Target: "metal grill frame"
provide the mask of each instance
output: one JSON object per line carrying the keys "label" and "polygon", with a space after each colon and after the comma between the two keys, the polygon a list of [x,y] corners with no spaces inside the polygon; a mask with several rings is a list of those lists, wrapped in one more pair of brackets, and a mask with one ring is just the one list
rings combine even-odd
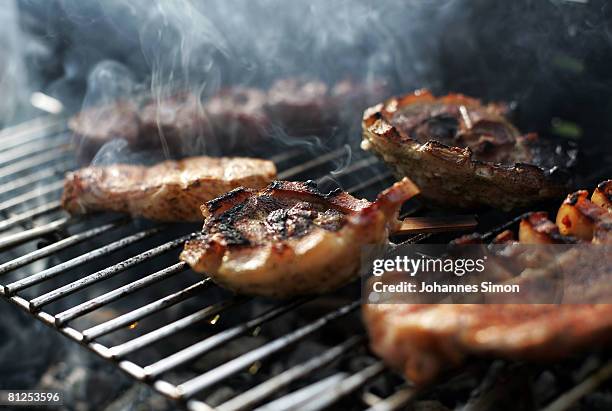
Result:
{"label": "metal grill frame", "polygon": [[[178,291],[88,329],[82,330],[71,327],[68,323],[105,305],[185,271],[189,268],[185,263],[179,262],[55,314],[44,311],[45,305],[104,280],[154,257],[181,246],[193,233],[184,235],[29,300],[19,295],[21,291],[59,276],[65,271],[129,246],[159,232],[164,226],[143,230],[9,284],[2,283],[2,275],[126,224],[128,219],[118,220],[71,235],[0,265],[0,295],[43,323],[112,363],[135,380],[148,384],[161,394],[180,403],[191,411],[213,410],[230,411],[249,409],[274,395],[279,390],[348,354],[367,340],[364,335],[354,336],[302,363],[287,369],[214,408],[194,398],[200,392],[245,369],[250,365],[301,341],[327,325],[355,311],[360,305],[359,299],[329,312],[305,325],[180,384],[176,385],[163,379],[164,374],[292,310],[316,297],[286,302],[244,322],[228,328],[150,364],[140,365],[125,359],[126,356],[245,301],[246,297],[235,297],[209,306],[110,348],[96,340],[101,337],[198,294],[202,290],[213,285],[207,277]],[[6,195],[36,182],[57,179],[42,190],[27,191],[0,203],[0,214],[4,214],[17,207],[60,192],[63,175],[56,169],[68,169],[71,165],[65,131],[65,119],[46,116],[0,132],[0,195]],[[32,226],[21,231],[0,237],[0,249],[7,249],[65,228],[76,220],[63,216],[38,226],[33,220],[61,211],[57,198],[46,203],[22,210],[0,222],[0,233],[24,224]],[[373,359],[372,365],[350,375],[338,374],[303,389],[317,388],[317,395],[301,408],[310,410],[326,409],[343,397],[354,393],[366,383],[389,371],[381,361]],[[592,377],[551,403],[547,411],[561,411],[612,375],[612,364],[607,364]],[[415,398],[417,390],[407,385],[386,398],[362,398],[371,411],[388,411],[400,409]],[[278,179],[289,179],[334,160],[343,154],[345,149],[341,148],[280,171]],[[357,192],[390,178],[390,173],[382,173],[360,182],[346,191]],[[372,166],[378,161],[373,157],[365,157],[354,162],[341,172],[346,174]],[[296,151],[288,151],[272,158],[278,162],[285,162],[295,157]],[[427,235],[416,235],[407,241],[417,242],[426,239]],[[13,176],[18,177],[9,183],[5,182]],[[53,165],[53,169],[40,166]]]}

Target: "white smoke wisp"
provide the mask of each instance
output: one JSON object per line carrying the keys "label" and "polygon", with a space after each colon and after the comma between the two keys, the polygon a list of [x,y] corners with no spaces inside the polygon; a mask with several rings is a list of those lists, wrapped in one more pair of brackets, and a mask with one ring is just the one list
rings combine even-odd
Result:
{"label": "white smoke wisp", "polygon": [[17,113],[22,114],[27,105],[28,95],[28,83],[26,73],[24,66],[23,43],[23,35],[18,25],[18,13],[16,2],[12,0],[6,0],[0,8],[0,49],[3,53],[0,63],[0,94],[2,97],[0,100],[0,125],[6,125],[14,121]]}

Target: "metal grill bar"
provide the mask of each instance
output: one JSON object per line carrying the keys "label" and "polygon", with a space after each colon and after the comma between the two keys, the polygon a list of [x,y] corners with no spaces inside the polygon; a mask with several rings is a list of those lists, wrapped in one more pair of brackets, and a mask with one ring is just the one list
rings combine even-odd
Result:
{"label": "metal grill bar", "polygon": [[386,368],[382,361],[378,361],[370,366],[358,372],[335,384],[324,392],[314,398],[304,407],[304,411],[316,411],[324,409],[335,403],[343,397],[353,392],[361,387],[366,383],[381,374]]}
{"label": "metal grill bar", "polygon": [[596,389],[601,384],[612,377],[612,360],[602,367],[595,373],[573,388],[559,397],[545,408],[541,411],[564,411],[570,409],[580,398]]}
{"label": "metal grill bar", "polygon": [[364,341],[364,337],[360,336],[355,336],[350,338],[343,343],[335,346],[327,350],[320,355],[293,367],[271,378],[257,386],[247,391],[216,407],[216,411],[240,411],[256,405],[283,388],[303,377],[307,376],[314,371],[330,364]]}
{"label": "metal grill bar", "polygon": [[157,233],[160,231],[160,227],[155,228],[139,232],[87,253],[81,255],[36,274],[32,275],[3,287],[5,294],[9,295],[59,275],[67,270],[108,254],[114,251],[118,250]]}
{"label": "metal grill bar", "polygon": [[161,310],[176,304],[195,295],[205,287],[210,285],[210,280],[207,278],[182,290],[155,301],[137,309],[86,330],[82,333],[85,340],[89,341],[107,334],[120,328],[128,325]]}
{"label": "metal grill bar", "polygon": [[34,227],[34,228],[3,237],[0,241],[0,250],[3,249],[14,246],[45,235],[54,232],[68,224],[69,218],[65,217],[51,222],[41,226]]}
{"label": "metal grill bar", "polygon": [[328,314],[309,324],[251,351],[199,376],[180,384],[177,388],[180,393],[182,398],[189,398],[204,389],[246,368],[253,363],[267,357],[280,350],[283,349],[320,329],[329,323],[348,314],[356,309],[360,306],[360,301],[356,301]]}
{"label": "metal grill bar", "polygon": [[395,393],[370,407],[367,411],[395,411],[403,408],[414,399],[417,391],[413,388],[404,388],[395,392]]}
{"label": "metal grill bar", "polygon": [[12,175],[50,163],[58,161],[71,155],[68,149],[62,148],[63,149],[50,150],[11,164],[0,168],[0,180],[11,176]]}
{"label": "metal grill bar", "polygon": [[158,271],[145,277],[99,296],[78,305],[56,315],[55,320],[56,325],[60,326],[69,321],[95,310],[96,309],[125,296],[135,292],[145,287],[182,272],[189,267],[184,263],[180,262],[164,269]]}
{"label": "metal grill bar", "polygon": [[28,186],[39,183],[51,177],[57,176],[61,174],[58,170],[67,169],[68,163],[61,163],[62,167],[57,167],[57,171],[55,168],[45,168],[27,175],[27,176],[19,178],[10,182],[3,183],[0,189],[0,195],[3,195],[12,191]]}
{"label": "metal grill bar", "polygon": [[15,215],[10,218],[0,222],[0,231],[4,231],[26,221],[34,219],[42,215],[56,211],[60,209],[61,205],[59,201],[53,201],[46,204],[41,205],[19,214]]}
{"label": "metal grill bar", "polygon": [[90,285],[112,277],[125,270],[177,247],[193,236],[192,234],[188,234],[144,252],[105,269],[79,279],[66,285],[42,295],[31,300],[30,305],[30,310],[38,310],[43,306],[56,300],[64,297]]}
{"label": "metal grill bar", "polygon": [[64,136],[59,137],[61,138],[49,138],[34,145],[28,144],[17,146],[7,150],[5,150],[0,153],[0,164],[4,164],[16,161],[39,153],[57,149],[66,149],[68,145]]}
{"label": "metal grill bar", "polygon": [[[221,312],[233,306],[243,303],[248,300],[238,297],[210,306],[208,306],[196,312],[148,333],[128,341],[122,344],[109,349],[110,356],[116,359],[121,358],[133,352],[148,346],[185,329],[211,316]],[[147,372],[147,374],[150,378],[151,373]]]}
{"label": "metal grill bar", "polygon": [[47,138],[54,133],[59,133],[66,130],[66,124],[64,119],[52,118],[44,118],[22,123],[22,124],[7,128],[0,131],[0,139],[2,140],[1,152],[39,140]]}
{"label": "metal grill bar", "polygon": [[[228,329],[184,349],[172,355],[162,359],[151,365],[144,367],[147,375],[151,378],[156,377],[164,373],[188,362],[203,355],[213,349],[261,325],[294,309],[307,301],[302,299],[273,309],[253,319]],[[121,350],[110,349],[113,351],[117,351],[121,352]]]}
{"label": "metal grill bar", "polygon": [[342,147],[320,156],[316,158],[305,162],[301,164],[290,168],[280,173],[278,173],[277,178],[280,180],[284,180],[309,170],[322,165],[334,159],[339,157],[343,154],[347,152],[346,148]]}
{"label": "metal grill bar", "polygon": [[81,233],[70,236],[59,241],[14,259],[4,264],[0,265],[0,274],[3,274],[47,256],[71,246],[89,239],[108,231],[119,226],[127,223],[127,220],[117,220],[117,221],[94,228]]}
{"label": "metal grill bar", "polygon": [[21,204],[49,194],[58,191],[62,189],[64,184],[62,180],[46,184],[33,190],[20,195],[14,197],[0,204],[0,212],[2,212]]}
{"label": "metal grill bar", "polygon": [[391,173],[387,171],[375,176],[368,179],[358,184],[351,189],[352,190],[350,191],[355,193],[360,191],[376,183],[381,182],[391,177],[392,175]]}

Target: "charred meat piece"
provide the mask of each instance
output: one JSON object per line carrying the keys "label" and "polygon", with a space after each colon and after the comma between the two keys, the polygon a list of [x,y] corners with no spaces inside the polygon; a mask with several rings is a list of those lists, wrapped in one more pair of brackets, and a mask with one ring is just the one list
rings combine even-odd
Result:
{"label": "charred meat piece", "polygon": [[[531,286],[536,293],[539,286],[548,293],[559,284],[552,279],[561,278],[564,304],[366,304],[363,308],[364,320],[369,332],[372,349],[390,365],[404,372],[409,379],[418,384],[425,384],[433,380],[442,371],[459,365],[472,355],[492,356],[523,360],[559,359],[590,347],[602,346],[612,340],[612,304],[608,303],[612,294],[610,248],[612,244],[612,213],[600,207],[601,213],[597,212],[590,206],[585,206],[591,215],[589,219],[593,224],[592,235],[577,238],[563,236],[564,217],[568,216],[574,222],[576,213],[580,213],[579,202],[588,201],[586,191],[580,191],[567,197],[578,201],[565,201],[560,209],[556,227],[542,212],[527,214],[519,227],[519,245],[530,243],[530,247],[517,247],[518,272],[511,282]],[[512,249],[514,234],[506,229],[493,240],[506,251]],[[532,246],[536,244],[563,243],[568,243],[557,256],[546,255],[547,249]],[[483,242],[483,237],[475,234],[456,239],[453,244],[475,244]],[[559,277],[561,268],[565,277]],[[596,247],[589,243],[600,243]]]}
{"label": "charred meat piece", "polygon": [[73,131],[76,144],[78,148],[79,156],[89,158],[93,157],[102,145],[115,138],[122,138],[128,141],[130,145],[136,144],[139,138],[140,126],[140,122],[137,105],[127,101],[119,101],[117,103],[86,109],[73,117],[68,121],[68,127]]}
{"label": "charred meat piece", "polygon": [[188,152],[195,144],[194,139],[211,134],[211,127],[198,96],[191,93],[185,92],[170,97],[153,100],[144,106],[140,113],[141,126],[140,131],[140,137],[134,146],[138,148],[162,148],[171,153],[178,154]]}
{"label": "charred meat piece", "polygon": [[533,134],[522,135],[505,117],[506,107],[498,104],[482,105],[478,100],[458,94],[436,97],[426,90],[419,90],[412,94],[388,100],[365,111],[362,124],[363,132],[362,148],[372,150],[388,163],[398,177],[409,176],[422,188],[423,196],[439,204],[470,208],[487,205],[503,209],[525,206],[536,201],[562,196],[566,188],[566,175],[561,171],[567,164],[573,164],[575,153],[563,150]]}
{"label": "charred meat piece", "polygon": [[84,168],[66,175],[62,200],[62,207],[72,214],[81,214],[104,210],[127,213],[133,215],[161,221],[202,221],[200,206],[204,203],[239,186],[258,188],[264,187],[277,175],[273,162],[249,158],[227,158],[193,157],[178,161],[166,161],[150,167],[124,164]]}
{"label": "charred meat piece", "polygon": [[561,234],[576,237],[582,240],[591,241],[596,226],[604,217],[608,217],[609,213],[607,208],[604,208],[592,202],[588,198],[588,192],[584,189],[568,195],[559,210],[556,218],[556,222]]}
{"label": "charred meat piece", "polygon": [[290,78],[276,81],[268,91],[266,109],[274,126],[281,126],[288,135],[298,136],[317,135],[330,130],[338,121],[338,112],[330,95],[327,85],[323,82],[298,78]]}
{"label": "charred meat piece", "polygon": [[253,88],[235,86],[223,89],[213,96],[205,105],[205,111],[212,125],[216,140],[225,145],[233,146],[239,141],[243,141],[249,144],[254,142],[265,134],[269,127],[269,120],[265,111],[266,95],[263,91]]}
{"label": "charred meat piece", "polygon": [[364,246],[385,243],[389,234],[399,227],[397,216],[400,206],[419,191],[410,180],[404,179],[380,194],[375,202],[359,200],[340,190],[325,194],[321,193],[314,182],[294,182],[276,181],[261,191],[239,188],[201,207],[206,220],[200,236],[186,243],[181,259],[189,264],[195,271],[207,274],[217,283],[238,293],[284,298],[297,295],[323,293],[337,288],[358,275]]}

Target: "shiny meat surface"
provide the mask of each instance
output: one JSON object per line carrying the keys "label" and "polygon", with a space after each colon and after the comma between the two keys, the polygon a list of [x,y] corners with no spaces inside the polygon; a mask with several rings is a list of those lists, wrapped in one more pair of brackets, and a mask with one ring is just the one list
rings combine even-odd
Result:
{"label": "shiny meat surface", "polygon": [[506,106],[496,104],[482,105],[478,100],[458,94],[436,97],[426,90],[419,90],[412,94],[392,99],[366,110],[362,123],[363,133],[362,148],[375,152],[390,166],[398,177],[409,176],[422,188],[423,196],[438,204],[470,208],[486,205],[507,209],[524,206],[537,201],[563,196],[568,178],[563,169],[574,162],[575,153],[566,151],[532,133],[523,135],[505,118]]}
{"label": "shiny meat surface", "polygon": [[266,186],[277,174],[274,164],[266,160],[247,158],[227,158],[193,157],[178,161],[167,161],[150,167],[134,165],[115,165],[100,167],[88,167],[66,174],[61,205],[72,214],[80,214],[104,210],[127,213],[133,215],[161,221],[202,221],[200,205],[239,186],[258,188]]}
{"label": "shiny meat surface", "polygon": [[397,214],[402,204],[409,198],[417,194],[418,190],[409,179],[404,179],[380,194],[375,202],[359,200],[340,190],[325,194],[321,193],[314,182],[294,182],[276,181],[261,191],[239,188],[202,206],[202,211],[206,219],[201,235],[197,238],[187,242],[180,257],[196,271],[207,274],[217,283],[238,293],[284,298],[297,295],[323,293],[338,288],[358,275],[364,246],[385,243],[389,234],[398,228]]}
{"label": "shiny meat surface", "polygon": [[393,367],[403,372],[408,379],[419,385],[431,382],[441,371],[458,366],[470,355],[480,355],[529,360],[550,360],[562,358],[589,347],[603,345],[610,341],[612,333],[612,304],[587,305],[505,304],[474,304],[369,304],[364,306],[363,314],[368,330],[373,351]]}

